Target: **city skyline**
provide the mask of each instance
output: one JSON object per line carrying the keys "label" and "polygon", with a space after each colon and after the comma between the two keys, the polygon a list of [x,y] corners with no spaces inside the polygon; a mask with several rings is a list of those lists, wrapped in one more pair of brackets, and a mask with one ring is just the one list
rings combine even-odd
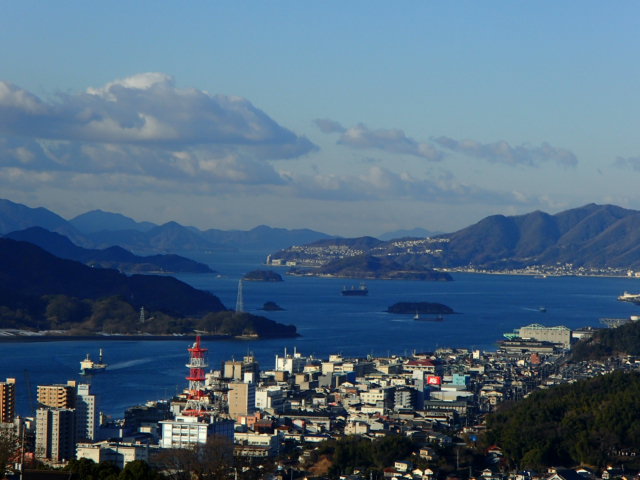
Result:
{"label": "city skyline", "polygon": [[287,228],[307,228],[343,236],[377,235],[393,230],[420,227],[434,231],[455,231],[492,214],[515,215],[539,209],[552,213],[594,202],[640,209],[636,185],[640,169],[640,147],[634,134],[638,127],[636,82],[639,67],[632,60],[639,44],[634,23],[640,7],[631,1],[605,5],[594,2],[515,4],[440,3],[326,2],[321,3],[197,2],[186,4],[135,2],[41,4],[29,1],[4,5],[0,23],[0,40],[9,47],[0,52],[0,189],[4,198],[33,207],[43,206],[68,218],[96,208],[159,224],[173,220],[200,228],[249,229],[261,224]]}

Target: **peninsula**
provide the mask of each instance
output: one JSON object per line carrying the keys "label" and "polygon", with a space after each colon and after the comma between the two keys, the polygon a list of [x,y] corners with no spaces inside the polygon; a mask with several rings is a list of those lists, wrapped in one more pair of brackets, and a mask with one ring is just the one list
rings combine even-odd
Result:
{"label": "peninsula", "polygon": [[253,338],[296,337],[296,326],[280,324],[261,316],[229,311],[213,293],[196,289],[174,277],[151,275],[126,275],[111,269],[92,268],[75,261],[61,259],[30,243],[0,238],[0,329],[11,329],[29,332],[56,331],[58,335],[176,335],[191,334],[197,330],[217,335]]}

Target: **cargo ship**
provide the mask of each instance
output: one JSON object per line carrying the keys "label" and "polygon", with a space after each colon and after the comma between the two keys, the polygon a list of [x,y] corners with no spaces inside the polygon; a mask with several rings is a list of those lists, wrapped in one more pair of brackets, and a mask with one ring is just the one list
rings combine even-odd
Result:
{"label": "cargo ship", "polygon": [[108,364],[104,363],[103,358],[103,352],[101,348],[99,351],[99,358],[97,362],[93,361],[88,353],[87,354],[85,359],[80,362],[80,375],[90,375],[104,371],[107,368]]}
{"label": "cargo ship", "polygon": [[444,318],[442,315],[438,315],[434,317],[421,317],[417,311],[413,318],[416,321],[425,321],[440,322],[444,320]]}

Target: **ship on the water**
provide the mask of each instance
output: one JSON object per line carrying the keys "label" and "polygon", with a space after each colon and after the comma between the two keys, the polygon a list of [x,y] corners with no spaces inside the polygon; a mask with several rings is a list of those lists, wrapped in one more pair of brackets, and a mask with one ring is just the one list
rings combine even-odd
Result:
{"label": "ship on the water", "polygon": [[444,319],[443,315],[438,315],[434,317],[421,317],[417,311],[413,318],[416,321],[423,321],[440,322],[444,320]]}
{"label": "ship on the water", "polygon": [[640,304],[640,294],[635,294],[629,293],[625,291],[623,294],[618,297],[618,300],[632,303],[636,304]]}
{"label": "ship on the water", "polygon": [[343,287],[342,292],[342,296],[364,296],[368,295],[368,287],[364,284],[360,284],[360,286],[356,286],[352,285],[348,287],[347,286]]}
{"label": "ship on the water", "polygon": [[99,351],[99,357],[97,362],[91,359],[89,353],[86,354],[86,358],[80,362],[80,375],[90,375],[104,371],[108,366],[108,364],[104,363],[103,356],[103,351],[101,348]]}

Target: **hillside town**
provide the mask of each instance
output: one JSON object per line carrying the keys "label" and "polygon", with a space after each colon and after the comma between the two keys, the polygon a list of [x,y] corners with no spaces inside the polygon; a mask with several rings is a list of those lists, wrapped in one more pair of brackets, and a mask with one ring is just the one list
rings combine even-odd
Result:
{"label": "hillside town", "polygon": [[[13,472],[21,473],[21,466],[39,462],[50,467],[64,467],[71,460],[87,459],[97,463],[110,462],[122,469],[129,463],[141,460],[162,471],[170,468],[167,452],[207,445],[214,439],[231,446],[234,458],[248,461],[241,473],[265,467],[263,477],[303,478],[330,478],[329,465],[319,452],[325,442],[352,436],[374,441],[392,436],[406,438],[417,446],[412,455],[395,458],[376,473],[376,478],[400,478],[410,480],[432,480],[466,470],[465,477],[489,480],[506,478],[525,479],[535,474],[506,470],[498,444],[484,448],[484,467],[479,472],[461,453],[477,448],[484,429],[483,417],[505,401],[522,399],[534,390],[594,376],[621,369],[636,370],[640,365],[638,361],[566,363],[572,343],[591,334],[593,330],[572,331],[564,326],[546,327],[537,324],[525,326],[507,337],[496,352],[446,348],[429,353],[416,352],[403,356],[348,358],[336,354],[324,359],[309,357],[295,350],[276,355],[273,367],[260,366],[251,353],[240,360],[228,359],[217,369],[209,369],[207,350],[198,336],[188,351],[187,388],[178,396],[128,408],[120,420],[109,419],[98,412],[99,399],[91,393],[90,385],[71,380],[64,384],[37,386],[38,407],[34,417],[21,418],[15,415],[16,389],[23,387],[11,378],[0,384],[0,413],[4,435],[13,432],[20,445]],[[357,471],[331,472],[331,477],[362,479]],[[606,472],[592,472],[596,477],[607,478]]]}
{"label": "hillside town", "polygon": [[367,246],[359,246],[350,242],[339,239],[304,245],[295,245],[267,256],[265,264],[275,266],[294,266],[317,267],[334,260],[367,254],[386,257],[398,257],[406,255],[418,255],[438,257],[443,253],[443,245],[449,242],[449,238],[428,238],[410,238],[398,239],[387,242],[382,242],[369,237]]}

